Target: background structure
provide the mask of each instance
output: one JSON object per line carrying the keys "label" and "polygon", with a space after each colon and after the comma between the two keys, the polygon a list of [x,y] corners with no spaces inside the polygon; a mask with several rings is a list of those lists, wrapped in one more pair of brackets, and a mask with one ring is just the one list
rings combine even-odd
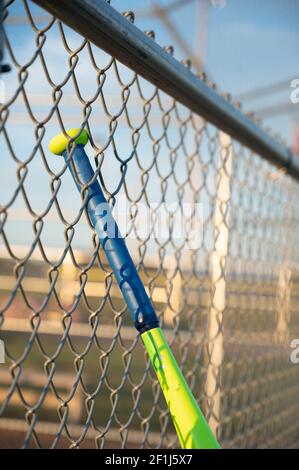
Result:
{"label": "background structure", "polygon": [[[178,447],[163,398],[135,331],[130,325],[125,305],[101,249],[85,215],[85,208],[61,159],[50,154],[47,145],[53,135],[70,127],[87,126],[92,138],[87,151],[100,174],[109,202],[114,206],[135,261],[180,364],[210,424],[224,447],[298,447],[299,438],[299,366],[290,362],[291,340],[299,337],[299,257],[298,160],[288,147],[294,148],[299,105],[291,101],[291,80],[297,78],[299,4],[292,1],[185,1],[144,2],[130,1],[95,2],[124,26],[121,30],[141,47],[143,38],[166,47],[155,49],[158,57],[187,84],[194,84],[193,94],[170,86],[170,75],[165,75],[158,87],[151,82],[160,74],[149,67],[137,74],[140,66],[127,49],[117,59],[106,52],[112,44],[105,39],[105,29],[98,32],[104,47],[98,48],[69,26],[73,19],[70,11],[64,22],[48,14],[49,2],[14,1],[6,1],[4,11],[5,61],[12,69],[1,77],[0,143],[1,147],[0,200],[0,303],[1,336],[6,346],[6,362],[0,365],[0,447]],[[182,214],[187,231],[178,238],[169,227],[161,234],[161,211],[164,203],[175,204],[166,216],[173,217],[189,204],[190,212]],[[200,220],[200,241],[196,247],[188,247],[188,232]],[[148,212],[152,224],[150,233],[143,232],[139,216],[144,207]],[[184,71],[171,59],[172,55],[184,64]],[[92,26],[81,21],[88,34]],[[122,17],[114,12],[129,8]],[[138,36],[133,22],[145,35]],[[113,27],[107,32],[117,40]]]}

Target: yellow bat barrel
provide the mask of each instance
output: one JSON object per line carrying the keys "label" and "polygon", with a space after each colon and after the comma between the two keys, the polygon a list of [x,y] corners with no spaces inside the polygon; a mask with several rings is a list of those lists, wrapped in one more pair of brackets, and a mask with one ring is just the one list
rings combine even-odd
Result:
{"label": "yellow bat barrel", "polygon": [[187,449],[219,449],[220,446],[213,434],[195,400],[190,389],[185,380],[180,370],[171,350],[161,329],[158,327],[140,334],[149,355],[154,368],[169,409],[182,448]]}

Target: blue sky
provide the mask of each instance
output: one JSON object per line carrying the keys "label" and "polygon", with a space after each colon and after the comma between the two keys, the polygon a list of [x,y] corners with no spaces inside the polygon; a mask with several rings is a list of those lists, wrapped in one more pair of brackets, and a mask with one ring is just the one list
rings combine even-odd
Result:
{"label": "blue sky", "polygon": [[[206,43],[206,67],[208,72],[223,92],[230,92],[233,96],[257,87],[299,76],[299,2],[295,0],[225,0],[225,6],[221,8],[210,4],[208,11],[208,27]],[[182,8],[175,10],[170,16],[175,26],[195,53],[198,49],[198,30],[200,22],[198,1],[194,0],[186,3]],[[299,108],[297,113],[266,117],[265,122],[287,139],[290,144],[293,140],[293,125],[299,117]],[[276,104],[289,104],[290,88],[287,86],[278,93],[254,100],[244,104],[246,110],[258,110]],[[139,18],[137,13],[136,24],[142,29],[155,29],[157,41],[163,45],[175,42],[172,37],[159,20],[153,17],[146,20]],[[150,8],[150,1],[139,2],[133,0],[126,2],[116,0],[113,4],[122,10],[125,4],[127,9],[138,10],[142,2],[142,8]],[[177,45],[174,54],[180,59],[185,57]],[[158,3],[168,5],[173,0],[167,0]]]}
{"label": "blue sky", "polygon": [[[299,77],[299,2],[295,0],[222,0],[223,7],[217,6],[217,0],[211,0],[208,10],[208,21],[206,41],[206,68],[209,74],[219,87],[221,91],[229,92],[234,96],[251,89],[290,78]],[[173,11],[170,15],[174,28],[178,30],[195,55],[199,52],[198,41],[200,22],[200,10],[198,5],[201,0],[186,0],[185,5]],[[173,44],[175,40],[161,22],[154,16],[145,16],[142,12],[150,10],[151,0],[112,0],[112,5],[120,11],[131,10],[136,12],[135,24],[142,29],[154,29],[156,33],[156,40],[160,45]],[[294,122],[299,118],[299,112],[268,117],[264,120],[276,131],[280,132],[291,143]],[[278,93],[244,103],[245,109],[256,110],[275,104],[289,104],[290,88],[287,86]],[[24,26],[8,26],[14,32],[16,41],[22,48],[22,43],[27,40],[29,29]],[[16,15],[23,13],[22,2],[17,0],[13,8]],[[175,56],[179,59],[186,58],[178,45],[174,43],[175,49]],[[173,0],[159,0],[159,6],[165,6],[171,4]],[[32,12],[41,12],[39,8],[30,2]]]}
{"label": "blue sky", "polygon": [[[205,63],[207,72],[217,84],[222,92],[229,92],[234,96],[254,88],[287,79],[299,77],[299,2],[294,0],[226,0],[224,7],[210,5],[208,11]],[[150,0],[112,0],[112,5],[120,11],[127,10],[137,11],[135,24],[143,30],[154,29],[156,33],[156,40],[160,45],[175,44],[175,57],[181,59],[186,57],[168,30],[155,16],[138,15],[138,10],[148,11],[151,5]],[[174,28],[179,31],[193,54],[198,55],[198,40],[200,19],[198,1],[186,0],[185,5],[169,14]],[[19,102],[14,106],[15,120],[7,128],[16,152],[24,160],[29,156],[34,140],[34,125],[28,126],[23,104]],[[25,183],[32,195],[32,202],[36,207],[45,208],[50,196],[50,179],[46,172],[42,170],[42,162],[36,157],[29,166],[30,171]],[[35,38],[31,28],[22,23],[7,25],[6,29],[17,59],[23,64],[31,57],[35,47]],[[49,33],[45,53],[51,77],[56,83],[62,80],[68,68],[67,57],[54,31]],[[40,80],[42,69],[36,62],[30,69],[30,76],[26,84],[27,90],[40,96],[33,107],[40,119],[46,114],[49,108],[40,97],[51,92],[46,80]],[[269,125],[292,144],[294,128],[299,118],[299,104],[298,113],[271,116],[265,120],[265,124]],[[11,196],[16,185],[15,164],[7,153],[7,163],[3,168],[0,184],[0,204],[5,203]],[[82,54],[78,76],[80,88],[84,94],[85,99],[91,97],[97,88],[95,73],[88,63],[87,57]],[[286,86],[278,93],[244,103],[245,110],[258,109],[272,105],[289,103],[290,89],[286,81]],[[80,202],[70,180],[64,184],[64,206],[69,209]],[[120,175],[118,166],[111,166],[115,160],[110,146],[106,154],[111,155],[106,173],[109,190],[115,189],[115,175]],[[72,127],[80,117],[80,109],[66,103],[63,109],[66,127]],[[130,137],[124,128],[119,129],[119,139],[122,143],[120,151],[124,157],[130,150]],[[14,70],[4,77],[7,93],[11,94],[16,86],[18,73]],[[108,75],[107,84],[109,92],[116,95],[116,108],[119,90],[112,75]],[[16,0],[10,9],[10,14],[17,16],[24,14],[23,4],[20,0]],[[66,28],[68,38],[73,47],[79,45],[81,38]],[[57,131],[58,125],[54,118],[48,128],[47,140]],[[11,237],[20,237],[20,231],[16,227],[17,221],[11,224]],[[49,159],[51,168],[57,172],[61,166],[61,161]],[[29,2],[32,14],[43,13],[35,4]],[[109,128],[101,127],[100,139],[104,140]],[[63,238],[63,226],[55,235],[62,243]],[[108,60],[106,54],[98,54],[98,59],[103,63]],[[163,0],[158,3],[165,7],[174,0]],[[32,238],[32,228],[28,225],[28,243]],[[65,88],[65,93],[75,93],[71,85]],[[24,205],[21,200],[17,200],[15,205]],[[4,143],[0,135],[0,144],[3,149]],[[157,187],[153,184],[151,189],[154,193]],[[84,239],[78,230],[78,239]],[[128,78],[129,74],[126,70],[123,75]],[[167,172],[166,164],[161,170]],[[134,180],[132,170],[129,176]],[[136,193],[140,188],[136,183]],[[147,144],[145,136],[144,149]],[[160,128],[156,128],[157,136]]]}

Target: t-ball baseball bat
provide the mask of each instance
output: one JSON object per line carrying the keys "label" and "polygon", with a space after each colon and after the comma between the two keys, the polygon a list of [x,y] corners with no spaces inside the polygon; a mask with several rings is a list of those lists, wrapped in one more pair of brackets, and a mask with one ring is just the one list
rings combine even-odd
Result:
{"label": "t-ball baseball bat", "polygon": [[87,196],[87,209],[90,220],[99,238],[110,266],[114,274],[132,317],[136,328],[140,334],[157,376],[173,421],[182,448],[193,449],[220,448],[219,444],[214,436],[181,372],[163,333],[159,325],[159,321],[123,239],[98,181],[95,176],[94,172],[84,148],[89,139],[88,133],[84,130],[80,133],[80,129],[68,129],[67,134],[71,139],[62,133],[53,138],[49,144],[49,148],[52,153],[63,156],[70,170],[79,190],[86,186]]}

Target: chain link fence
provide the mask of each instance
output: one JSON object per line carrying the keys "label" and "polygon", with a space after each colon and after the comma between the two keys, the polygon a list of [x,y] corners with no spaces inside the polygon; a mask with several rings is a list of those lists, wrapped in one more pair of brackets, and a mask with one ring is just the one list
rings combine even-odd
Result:
{"label": "chain link fence", "polygon": [[[114,208],[136,265],[180,365],[209,423],[224,447],[294,447],[299,445],[299,367],[291,362],[290,340],[299,337],[299,251],[297,237],[299,226],[299,187],[297,181],[228,134],[163,91],[134,71],[134,63],[130,69],[30,1],[6,1],[4,12],[5,45],[12,70],[2,78],[5,88],[0,127],[1,152],[0,193],[1,200],[0,263],[0,303],[1,337],[5,344],[5,363],[0,365],[0,445],[12,447],[113,447],[170,448],[179,446],[159,386],[127,313],[126,306],[97,239],[85,214],[85,204],[75,188],[62,159],[49,153],[48,142],[57,133],[72,127],[86,127],[91,137],[87,152],[99,174],[107,199]],[[181,213],[185,232],[176,235],[173,222],[177,213]],[[147,213],[150,228],[145,231],[140,213]],[[196,244],[189,243],[195,226]],[[127,22],[133,21],[133,13],[126,12]],[[154,32],[144,33],[153,40]]]}

